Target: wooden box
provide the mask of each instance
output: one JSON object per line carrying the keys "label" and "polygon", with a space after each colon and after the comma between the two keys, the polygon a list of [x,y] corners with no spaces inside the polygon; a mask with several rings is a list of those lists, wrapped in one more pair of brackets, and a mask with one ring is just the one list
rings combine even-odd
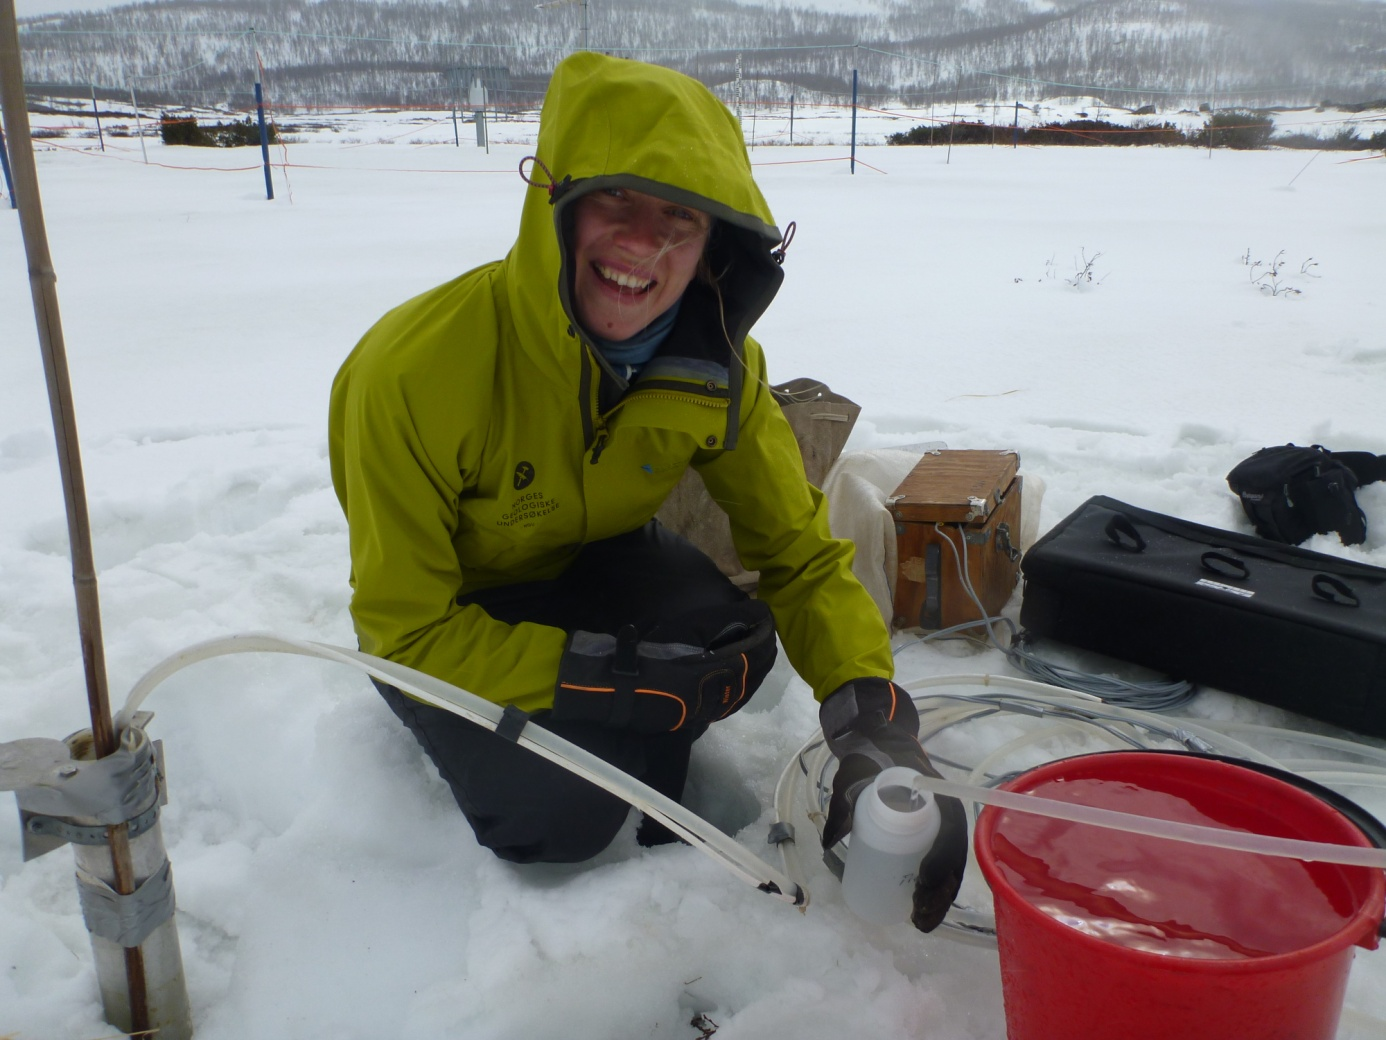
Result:
{"label": "wooden box", "polygon": [[982,618],[965,585],[965,574],[988,616],[996,616],[1011,596],[1019,577],[1021,498],[1018,455],[1012,451],[972,450],[941,450],[925,454],[887,502],[894,517],[897,536],[898,567],[894,597],[894,628],[941,629]]}

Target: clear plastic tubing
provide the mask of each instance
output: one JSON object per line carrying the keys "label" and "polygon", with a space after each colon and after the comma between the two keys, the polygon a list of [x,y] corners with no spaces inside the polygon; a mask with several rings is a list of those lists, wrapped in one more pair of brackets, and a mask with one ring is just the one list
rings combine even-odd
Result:
{"label": "clear plastic tubing", "polygon": [[956,797],[1010,810],[1039,814],[1047,817],[1213,847],[1302,860],[1386,869],[1386,849],[1350,846],[1282,838],[1160,819],[1002,790],[985,788],[916,774],[911,782],[916,791]]}
{"label": "clear plastic tubing", "polygon": [[843,895],[848,908],[862,920],[879,925],[902,923],[909,919],[915,878],[922,858],[935,841],[940,825],[939,809],[931,793],[919,790],[915,782],[923,778],[917,771],[904,767],[894,767],[883,770],[857,800],[843,875]]}
{"label": "clear plastic tubing", "polygon": [[[808,892],[721,831],[676,802],[586,750],[541,727],[525,725],[516,743],[637,807],[738,876],[775,898],[805,909],[808,903]],[[264,633],[248,633],[205,642],[187,648],[157,664],[135,683],[115,720],[117,731],[129,726],[147,695],[165,679],[191,664],[217,656],[250,652],[271,652],[295,654],[349,665],[391,684],[416,698],[494,731],[504,716],[501,706],[414,669],[355,650],[318,643],[287,639]]]}

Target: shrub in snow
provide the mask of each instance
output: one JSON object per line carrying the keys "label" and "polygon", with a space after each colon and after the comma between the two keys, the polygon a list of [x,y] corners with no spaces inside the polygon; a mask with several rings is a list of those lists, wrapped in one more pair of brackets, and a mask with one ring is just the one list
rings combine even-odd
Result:
{"label": "shrub in snow", "polygon": [[985,144],[1010,143],[1014,137],[1021,144],[1044,145],[1177,145],[1187,143],[1184,132],[1174,124],[1164,123],[1132,127],[1098,119],[1081,119],[1065,122],[1051,122],[1042,126],[1017,129],[1001,124],[960,123],[918,126],[908,131],[888,135],[887,143],[894,145],[925,144]]}
{"label": "shrub in snow", "polygon": [[1263,148],[1267,146],[1274,130],[1274,121],[1270,116],[1242,110],[1229,110],[1212,114],[1204,128],[1192,135],[1192,143],[1205,147],[1209,146],[1210,134],[1213,147],[1223,147],[1242,150]]}
{"label": "shrub in snow", "polygon": [[[178,145],[212,147],[231,147],[260,144],[260,133],[258,124],[248,116],[243,121],[221,122],[205,126],[199,125],[195,117],[172,115],[162,112],[160,120],[161,137],[165,145]],[[279,140],[276,129],[271,123],[266,126],[269,143],[275,143]]]}

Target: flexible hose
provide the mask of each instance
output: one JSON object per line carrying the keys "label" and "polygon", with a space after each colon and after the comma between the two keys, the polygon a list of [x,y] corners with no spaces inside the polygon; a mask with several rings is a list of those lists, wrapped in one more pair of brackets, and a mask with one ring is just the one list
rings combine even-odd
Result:
{"label": "flexible hose", "polygon": [[982,787],[920,775],[911,780],[915,788],[936,794],[970,800],[995,807],[1137,834],[1223,849],[1316,862],[1386,869],[1386,849],[1290,839],[1179,822],[1051,799],[1036,795]]}
{"label": "flexible hose", "polygon": [[1320,747],[1375,760],[1379,765],[1386,765],[1386,749],[1323,734],[1288,730],[1262,724],[1230,720],[1209,720],[1204,723],[1208,728],[1225,733],[1243,732]]}
{"label": "flexible hose", "polygon": [[[797,885],[691,811],[582,748],[538,726],[525,725],[516,743],[638,808],[746,882],[780,900],[804,908],[808,902],[807,889]],[[136,682],[116,718],[117,731],[126,727],[150,692],[171,675],[195,663],[217,656],[255,652],[288,653],[347,665],[390,684],[424,702],[494,731],[502,720],[502,707],[425,673],[362,652],[324,644],[286,639],[274,635],[253,633],[222,638],[190,646],[159,663]]]}
{"label": "flexible hose", "polygon": [[[1092,695],[1019,678],[990,675],[946,675],[902,684],[911,691],[966,685],[999,692],[971,695],[925,694],[914,699],[960,702],[942,710],[943,719],[922,725],[933,735],[952,725],[997,712],[1011,712],[1058,721],[1104,722],[1146,731],[1197,750],[1214,750],[1274,766],[1275,760],[1216,729],[1233,729],[1326,745],[1373,758],[1384,752],[1343,741],[1247,724],[1198,723],[1192,720],[1163,718],[1102,702]],[[572,743],[538,726],[525,726],[516,742],[640,809],[743,880],[782,901],[806,908],[809,896],[794,849],[793,830],[777,839],[786,868],[780,873],[686,808]],[[503,708],[432,676],[362,652],[319,643],[291,640],[268,634],[243,634],[190,646],[157,664],[136,682],[116,718],[117,731],[126,727],[152,689],[183,668],[212,657],[251,652],[290,653],[348,665],[393,685],[424,702],[495,731],[502,718]],[[1176,823],[929,778],[929,789],[968,800],[1162,837],[1268,854],[1386,868],[1386,851],[1289,840]],[[782,774],[774,795],[777,818],[788,825],[797,805],[803,805],[818,831],[828,790],[823,780],[831,755],[819,736],[802,746]],[[1374,787],[1386,786],[1386,777],[1370,766],[1361,771],[1326,761],[1320,771],[1301,770],[1323,781]],[[951,914],[949,935],[958,938],[985,936],[988,930],[984,915],[965,910]],[[795,795],[812,780],[817,797]],[[1033,741],[1020,738],[1011,750]]]}
{"label": "flexible hose", "polygon": [[979,761],[968,777],[968,783],[978,784],[989,774],[992,764],[1002,761],[1019,750],[1053,738],[1072,735],[1077,727],[1074,723],[1061,720],[1052,725],[1039,727],[999,746]]}
{"label": "flexible hose", "polygon": [[[920,740],[927,741],[953,726],[1008,714],[1027,716],[1039,721],[1068,723],[1080,729],[1084,723],[1139,749],[1151,749],[1153,739],[1172,742],[1186,750],[1230,756],[1253,766],[1283,768],[1284,764],[1255,748],[1220,731],[1225,729],[1293,742],[1297,740],[1372,757],[1384,752],[1343,740],[1256,725],[1220,723],[1157,715],[1105,703],[1093,695],[1011,676],[983,675],[950,675],[925,678],[901,685],[911,692],[920,711]],[[789,828],[776,824],[776,832],[793,834],[793,824],[805,821],[821,835],[830,791],[829,774],[833,760],[820,736],[805,743],[785,767],[775,791],[776,818]],[[1386,777],[1375,767],[1323,760],[1297,762],[1299,775],[1324,783],[1386,788]],[[989,912],[954,903],[939,934],[967,943],[995,945],[994,924]],[[968,808],[987,800],[978,794],[991,790],[979,785],[1001,779],[984,773],[1005,757],[993,750],[981,767],[959,766],[976,781],[963,797]],[[794,839],[779,841],[785,872],[797,884],[804,884],[804,871]],[[1011,741],[1007,749],[1012,753],[1034,743],[1040,736],[1033,732]],[[1349,856],[1372,858],[1372,850],[1347,848]],[[971,687],[972,693],[951,692],[947,687]],[[1317,857],[1324,849],[1309,849]]]}
{"label": "flexible hose", "polygon": [[1386,790],[1386,777],[1381,774],[1325,769],[1320,770],[1296,769],[1297,773],[1305,778],[1312,779],[1320,783],[1331,785],[1370,788]]}
{"label": "flexible hose", "polygon": [[[972,704],[989,703],[1003,710],[1038,717],[1055,715],[1079,718],[1083,721],[1105,720],[1129,724],[1179,743],[1191,750],[1216,751],[1272,765],[1278,764],[1274,759],[1253,747],[1215,730],[1202,720],[1167,717],[1107,703],[1093,694],[1053,686],[1029,679],[991,674],[935,676],[898,684],[910,692],[953,686],[968,686],[1017,692],[1023,696],[976,694],[954,698]],[[1270,731],[1288,737],[1295,736],[1291,731]]]}
{"label": "flexible hose", "polygon": [[[1291,759],[1287,758],[1280,760],[1282,767],[1297,773],[1306,773],[1316,771],[1322,771],[1327,763],[1325,759]],[[1386,778],[1386,767],[1355,762],[1352,766],[1352,772],[1360,776],[1373,776]]]}

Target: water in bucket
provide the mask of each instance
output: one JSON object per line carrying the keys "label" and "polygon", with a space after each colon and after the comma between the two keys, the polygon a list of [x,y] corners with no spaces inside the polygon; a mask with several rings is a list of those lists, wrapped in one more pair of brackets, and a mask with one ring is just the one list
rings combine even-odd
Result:
{"label": "water in bucket", "polygon": [[[978,862],[994,894],[1007,1040],[1333,1040],[1355,947],[1375,948],[1386,900],[1382,871],[1233,852],[989,808],[980,813],[973,839]],[[1121,751],[1076,757],[1037,767],[1003,786],[1056,799],[1227,829],[1360,846],[1371,842],[1349,819],[1308,791],[1250,769],[1196,756]]]}
{"label": "water in bucket", "polygon": [[[1062,924],[1116,945],[1156,954],[1211,959],[1252,958],[1298,950],[1328,938],[1343,928],[1356,909],[1327,890],[1302,861],[1211,848],[1076,824],[1035,815],[1014,814],[996,831],[992,849],[1005,877],[1027,901]],[[1186,798],[1126,782],[1092,778],[1051,780],[1029,789],[1039,796],[1174,821],[1242,831],[1250,829]]]}

